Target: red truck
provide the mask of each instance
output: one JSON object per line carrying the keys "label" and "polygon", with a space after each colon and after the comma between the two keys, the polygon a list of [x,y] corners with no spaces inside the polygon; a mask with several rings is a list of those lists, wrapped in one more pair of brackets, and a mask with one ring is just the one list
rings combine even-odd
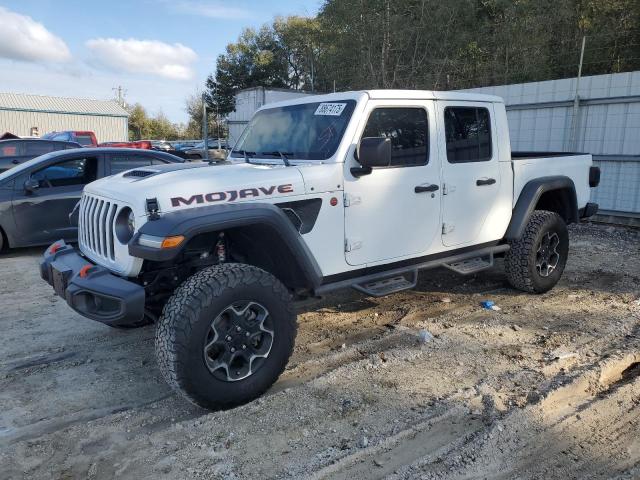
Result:
{"label": "red truck", "polygon": [[107,142],[101,143],[96,146],[100,147],[123,148],[148,149],[152,149],[152,145],[150,141],[143,140],[143,141],[119,142]]}

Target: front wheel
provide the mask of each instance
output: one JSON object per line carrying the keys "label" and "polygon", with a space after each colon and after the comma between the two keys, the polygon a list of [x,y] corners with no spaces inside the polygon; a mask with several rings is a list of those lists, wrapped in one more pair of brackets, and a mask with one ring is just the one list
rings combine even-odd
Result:
{"label": "front wheel", "polygon": [[193,403],[208,409],[228,408],[248,402],[262,394],[274,383],[284,369],[293,349],[297,326],[290,295],[285,286],[269,273],[256,267],[240,264],[225,264],[207,268],[195,274],[177,289],[165,306],[156,330],[156,354],[160,369],[167,383]]}
{"label": "front wheel", "polygon": [[539,210],[532,213],[521,239],[510,242],[511,247],[505,257],[505,269],[509,283],[515,288],[532,293],[543,293],[554,287],[559,280],[565,267],[568,256],[569,240],[567,227],[563,219],[555,212]]}

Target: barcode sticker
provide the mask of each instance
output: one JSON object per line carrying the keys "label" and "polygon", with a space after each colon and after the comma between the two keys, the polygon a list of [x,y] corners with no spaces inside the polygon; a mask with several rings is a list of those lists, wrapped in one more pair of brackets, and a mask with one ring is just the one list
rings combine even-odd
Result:
{"label": "barcode sticker", "polygon": [[315,115],[323,115],[336,116],[340,116],[346,106],[346,103],[320,103],[315,112]]}

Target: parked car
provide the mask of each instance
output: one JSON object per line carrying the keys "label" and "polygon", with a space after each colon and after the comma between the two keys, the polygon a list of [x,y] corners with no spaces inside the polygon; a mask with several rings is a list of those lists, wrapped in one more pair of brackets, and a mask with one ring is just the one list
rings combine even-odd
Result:
{"label": "parked car", "polygon": [[62,131],[58,132],[51,132],[43,136],[42,139],[61,141],[69,141],[78,143],[84,147],[96,147],[98,144],[95,134],[91,131]]}
{"label": "parked car", "polygon": [[[227,153],[227,144],[225,140],[218,141],[218,139],[212,139],[208,141],[209,159],[222,160],[226,159]],[[204,159],[205,157],[204,140],[192,148],[184,151],[186,159],[195,160]]]}
{"label": "parked car", "polygon": [[173,149],[172,145],[168,142],[163,140],[154,140],[150,141],[152,150],[153,149],[167,152],[173,150]]}
{"label": "parked car", "polygon": [[175,150],[180,151],[185,151],[196,147],[201,141],[194,140],[192,141],[184,141],[172,142],[172,145]]}
{"label": "parked car", "polygon": [[182,159],[159,151],[115,148],[77,148],[73,150],[52,152],[27,161],[0,175],[0,249],[47,244],[59,238],[64,238],[75,242],[77,238],[77,227],[70,224],[69,215],[80,198],[84,186],[97,179],[119,173],[133,168],[185,161]]}
{"label": "parked car", "polygon": [[82,146],[75,142],[57,141],[37,139],[13,139],[9,140],[0,140],[0,173],[10,169],[23,162],[47,153],[60,150],[80,148]]}

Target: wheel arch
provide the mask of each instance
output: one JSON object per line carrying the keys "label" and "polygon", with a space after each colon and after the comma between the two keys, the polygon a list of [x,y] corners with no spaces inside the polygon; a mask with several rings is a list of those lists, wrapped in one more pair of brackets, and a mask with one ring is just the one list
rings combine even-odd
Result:
{"label": "wheel arch", "polygon": [[531,180],[523,188],[513,210],[511,220],[505,235],[506,240],[515,240],[521,237],[532,213],[536,210],[548,210],[559,214],[567,224],[578,222],[578,209],[575,185],[571,178],[564,176],[550,176]]}
{"label": "wheel arch", "polygon": [[[181,253],[196,243],[211,241],[215,243],[218,234],[223,231],[237,249],[245,258],[244,263],[256,266],[274,275],[288,287],[294,289],[313,289],[319,285],[322,277],[320,269],[306,244],[289,219],[281,209],[271,204],[232,204],[201,207],[165,214],[160,219],[146,223],[129,243],[129,253],[134,256],[149,260],[166,262],[176,259]],[[148,235],[159,237],[182,235],[186,238],[179,247],[165,250],[141,246],[138,242],[140,235]]]}

